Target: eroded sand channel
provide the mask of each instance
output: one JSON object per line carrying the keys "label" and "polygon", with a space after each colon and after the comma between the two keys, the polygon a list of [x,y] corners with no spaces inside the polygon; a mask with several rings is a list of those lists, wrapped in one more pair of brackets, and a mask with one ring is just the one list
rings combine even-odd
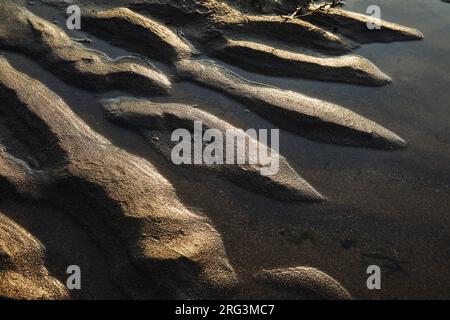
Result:
{"label": "eroded sand channel", "polygon": [[[94,130],[104,136],[119,148],[148,160],[171,183],[180,202],[195,213],[208,217],[224,246],[227,257],[235,272],[245,277],[262,269],[299,266],[312,266],[324,271],[340,282],[356,298],[448,298],[449,279],[445,276],[449,266],[448,246],[449,180],[449,133],[448,90],[449,76],[448,56],[450,49],[447,42],[449,5],[438,1],[423,3],[419,1],[382,1],[383,18],[416,28],[426,34],[423,41],[364,45],[355,52],[368,59],[392,79],[392,83],[382,87],[370,87],[259,75],[213,58],[199,55],[198,59],[208,58],[252,81],[299,92],[343,106],[387,128],[408,142],[407,149],[391,151],[333,145],[305,139],[314,134],[308,131],[300,136],[291,128],[282,131],[282,154],[296,171],[327,198],[326,202],[313,204],[281,202],[209,175],[171,166],[138,135],[106,121],[98,100],[130,94],[124,87],[121,93],[100,85],[96,90],[76,89],[77,81],[63,77],[64,71],[51,72],[48,65],[37,64],[32,54],[15,53],[9,48],[3,52],[14,68],[38,80],[64,99],[71,109]],[[154,293],[135,287],[142,277],[141,271],[127,266],[129,278],[119,285],[103,272],[104,262],[96,258],[100,251],[106,260],[121,261],[128,250],[123,239],[109,239],[111,231],[102,229],[103,220],[95,221],[93,230],[80,229],[80,221],[52,215],[52,202],[36,206],[32,215],[27,203],[8,196],[3,196],[0,210],[38,238],[49,250],[46,267],[55,279],[64,279],[63,265],[73,263],[73,251],[77,263],[88,270],[92,284],[73,297],[149,296]],[[283,127],[287,120],[280,117],[276,123],[269,122],[273,114],[250,112],[226,92],[208,90],[204,83],[195,84],[184,81],[172,83],[171,97],[152,97],[153,102],[176,102],[195,105],[238,127],[249,128]],[[383,265],[383,291],[369,292],[365,287],[365,267],[370,264]],[[114,47],[89,33],[94,42],[91,46],[113,58],[135,54],[134,50]],[[48,21],[62,21],[58,11],[36,3],[28,9]],[[205,283],[214,285],[212,290],[220,292],[233,284],[233,276],[226,276],[222,279],[209,279],[205,270]],[[171,78],[174,74],[173,68],[155,58],[150,59],[157,72],[163,72]],[[67,245],[61,244],[61,232],[50,232],[59,224],[77,236],[69,237]],[[350,1],[346,9],[363,12],[369,1]],[[338,39],[330,38],[325,41],[335,49],[346,51],[346,45]],[[116,241],[123,244],[122,251],[112,258],[108,250]],[[165,83],[157,74],[141,72],[143,79]],[[26,158],[34,155],[32,148],[15,154]],[[325,46],[322,39],[313,39],[312,46]],[[199,293],[180,288],[181,294],[195,295]],[[77,72],[85,77],[91,70],[80,68]],[[223,255],[220,243],[216,248],[216,258]],[[204,258],[194,262],[211,267]],[[134,59],[125,58],[122,63],[136,63]],[[357,140],[359,144],[368,144],[370,140]],[[226,262],[222,270],[231,273]],[[56,51],[56,57],[64,57],[64,53]],[[94,280],[101,273],[104,281]],[[37,219],[39,213],[48,219]],[[114,78],[108,85],[114,88]],[[16,147],[8,143],[9,151]],[[73,70],[69,70],[69,76],[74,76]],[[137,240],[124,237],[132,243]],[[145,259],[141,263],[147,268]]]}

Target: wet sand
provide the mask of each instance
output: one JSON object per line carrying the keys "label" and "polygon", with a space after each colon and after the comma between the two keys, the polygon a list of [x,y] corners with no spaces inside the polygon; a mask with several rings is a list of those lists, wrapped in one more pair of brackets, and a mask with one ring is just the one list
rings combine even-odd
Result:
{"label": "wet sand", "polygon": [[[328,200],[321,203],[287,203],[271,199],[206,174],[192,174],[189,169],[169,167],[163,157],[151,149],[139,135],[114,125],[105,119],[98,99],[117,96],[124,93],[95,94],[69,86],[28,58],[16,53],[3,52],[14,67],[40,81],[60,96],[92,128],[106,137],[116,146],[148,160],[170,181],[184,205],[207,216],[221,236],[230,262],[238,274],[249,275],[262,269],[308,266],[320,269],[338,281],[357,299],[417,299],[450,298],[449,256],[450,170],[449,128],[450,114],[448,109],[450,73],[448,61],[450,46],[443,39],[448,39],[450,6],[440,1],[382,1],[382,18],[419,29],[425,36],[422,41],[364,45],[355,52],[366,57],[393,79],[391,84],[378,88],[258,75],[221,62],[220,64],[250,80],[296,91],[342,105],[392,130],[409,143],[403,150],[388,151],[340,146],[311,141],[282,130],[280,152],[299,173]],[[120,297],[124,295],[107,273],[99,250],[74,220],[48,210],[29,209],[28,205],[2,199],[0,210],[23,226],[44,244],[48,251],[45,265],[56,278],[64,280],[64,265],[77,264],[86,271],[88,286],[81,291],[73,293],[73,298],[87,298]],[[195,104],[239,128],[277,128],[254,113],[248,112],[229,97],[186,82],[174,83],[172,97],[151,98],[158,102],[175,102]],[[366,287],[366,267],[372,264],[381,265],[383,272],[381,291],[369,291]],[[90,35],[94,47],[114,58],[130,54]],[[54,9],[36,5],[29,8],[36,14],[49,20],[63,21]],[[364,12],[370,1],[348,1],[347,10]],[[152,61],[161,71],[168,71],[166,66]],[[86,36],[75,32],[74,36]]]}

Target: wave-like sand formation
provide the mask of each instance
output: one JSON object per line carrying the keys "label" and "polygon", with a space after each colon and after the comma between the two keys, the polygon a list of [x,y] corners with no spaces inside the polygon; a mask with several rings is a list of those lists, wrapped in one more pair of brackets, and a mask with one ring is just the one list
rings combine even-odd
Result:
{"label": "wave-like sand formation", "polygon": [[[407,144],[404,140],[384,127],[341,106],[294,92],[251,82],[211,61],[205,61],[204,56],[210,56],[261,74],[306,78],[371,86],[387,85],[392,80],[367,59],[350,53],[362,43],[413,40],[423,38],[419,31],[384,21],[382,31],[370,34],[364,27],[368,17],[336,9],[318,11],[304,19],[265,14],[276,6],[289,7],[289,0],[258,7],[245,7],[230,1],[203,0],[101,1],[80,2],[83,14],[83,31],[167,66],[166,74],[137,59],[125,62],[114,61],[74,40],[60,27],[31,12],[24,2],[8,1],[0,3],[0,49],[28,56],[47,71],[70,85],[98,94],[119,91],[131,96],[107,100],[94,96],[103,103],[106,117],[114,123],[137,132],[166,160],[170,160],[171,132],[179,127],[191,130],[193,121],[202,121],[207,129],[217,129],[222,132],[236,127],[220,118],[187,104],[153,102],[150,97],[170,94],[174,82],[190,82],[226,96],[283,129],[310,139],[328,143],[384,149],[401,149]],[[315,268],[297,267],[241,274],[232,266],[219,232],[208,218],[197,209],[190,208],[181,201],[174,187],[150,161],[120,148],[91,128],[74,113],[70,105],[45,85],[13,67],[7,58],[0,57],[0,135],[8,139],[0,139],[0,191],[13,202],[40,204],[68,216],[83,228],[111,265],[112,278],[122,295],[133,298],[222,298],[239,297],[305,299],[350,299],[350,294],[336,280]],[[46,250],[36,237],[0,212],[0,297],[22,299],[64,299],[72,297],[59,277],[51,274],[44,258]],[[280,172],[273,176],[262,176],[257,166],[248,164],[220,166],[203,165],[194,169],[217,176],[260,194],[283,201],[316,201],[324,198],[293,169],[286,159],[280,156]],[[48,5],[61,6],[61,1],[45,0]],[[331,26],[336,32],[327,31]]]}

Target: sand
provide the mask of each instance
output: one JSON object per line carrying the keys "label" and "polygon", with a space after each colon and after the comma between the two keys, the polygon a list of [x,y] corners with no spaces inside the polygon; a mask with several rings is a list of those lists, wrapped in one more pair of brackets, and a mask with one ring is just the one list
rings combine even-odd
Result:
{"label": "sand", "polygon": [[[362,53],[366,44],[422,40],[423,34],[415,29],[383,20],[381,32],[366,31],[367,17],[337,8],[301,19],[270,15],[273,3],[260,7],[234,7],[221,1],[189,1],[189,6],[180,6],[178,1],[92,1],[83,7],[82,31],[66,31],[61,2],[49,0],[32,4],[4,0],[0,6],[0,112],[0,229],[0,297],[20,299],[90,299],[102,298],[155,299],[252,298],[261,299],[448,298],[448,283],[437,276],[449,261],[442,248],[450,238],[435,220],[450,207],[447,198],[433,190],[448,190],[448,180],[433,177],[423,182],[419,170],[401,173],[401,167],[412,168],[426,145],[402,127],[399,117],[380,116],[352,104],[350,99],[334,99],[319,87],[377,93],[401,81]],[[208,128],[270,127],[282,129],[281,170],[277,176],[264,177],[252,166],[176,166],[169,160],[171,130],[201,119]],[[381,264],[387,288],[376,293],[365,288],[366,268],[371,264]],[[71,291],[66,288],[66,267],[75,263],[83,269],[83,289]],[[449,159],[448,154],[437,153],[438,159]],[[435,214],[422,218],[431,207]],[[401,86],[394,92],[406,96]],[[435,252],[438,262],[429,257]],[[377,159],[387,164],[374,164]],[[437,171],[443,166],[438,160]]]}

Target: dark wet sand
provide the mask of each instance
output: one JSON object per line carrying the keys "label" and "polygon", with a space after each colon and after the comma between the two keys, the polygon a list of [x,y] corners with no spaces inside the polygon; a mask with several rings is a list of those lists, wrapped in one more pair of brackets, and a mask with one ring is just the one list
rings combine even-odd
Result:
{"label": "dark wet sand", "polygon": [[[281,130],[281,152],[302,176],[319,190],[329,201],[320,204],[282,203],[250,192],[206,175],[193,176],[185,169],[175,169],[167,166],[161,156],[152,151],[141,137],[108,122],[104,117],[95,95],[69,86],[28,59],[16,54],[5,54],[14,66],[41,81],[63,98],[93,129],[103,134],[119,147],[150,160],[173,185],[185,206],[196,208],[209,217],[222,236],[230,261],[236,270],[244,273],[277,267],[308,266],[316,267],[336,278],[356,299],[417,299],[450,298],[450,278],[447,273],[450,267],[450,196],[450,90],[449,40],[450,36],[450,6],[438,0],[424,2],[417,0],[388,1],[381,1],[383,18],[421,30],[426,35],[423,41],[365,45],[356,52],[369,59],[393,79],[393,84],[380,88],[368,88],[350,85],[295,79],[281,79],[257,75],[223,64],[249,79],[300,92],[340,104],[387,127],[408,141],[408,148],[396,152],[337,146],[313,142]],[[36,213],[30,212],[24,223],[28,230],[39,238],[49,250],[48,265],[57,278],[65,276],[59,265],[76,264],[87,269],[92,285],[73,296],[83,298],[122,296],[104,273],[105,263],[96,257],[100,254],[88,245],[83,235],[70,234],[61,244],[62,231],[58,225],[69,224],[68,218],[53,217],[51,212],[45,213],[45,219],[36,219]],[[188,83],[175,84],[172,101],[196,104],[242,128],[270,128],[275,126],[247,111],[231,99]],[[383,266],[382,291],[369,291],[366,287],[366,267],[372,264]],[[95,47],[113,57],[128,55],[125,50],[113,48],[92,36]],[[349,0],[346,9],[361,12],[371,3],[367,1]],[[6,201],[0,204],[0,209],[11,217],[15,217],[16,208]],[[58,18],[48,9],[35,6],[29,8],[41,16]],[[168,98],[157,98],[153,101],[164,101]]]}

